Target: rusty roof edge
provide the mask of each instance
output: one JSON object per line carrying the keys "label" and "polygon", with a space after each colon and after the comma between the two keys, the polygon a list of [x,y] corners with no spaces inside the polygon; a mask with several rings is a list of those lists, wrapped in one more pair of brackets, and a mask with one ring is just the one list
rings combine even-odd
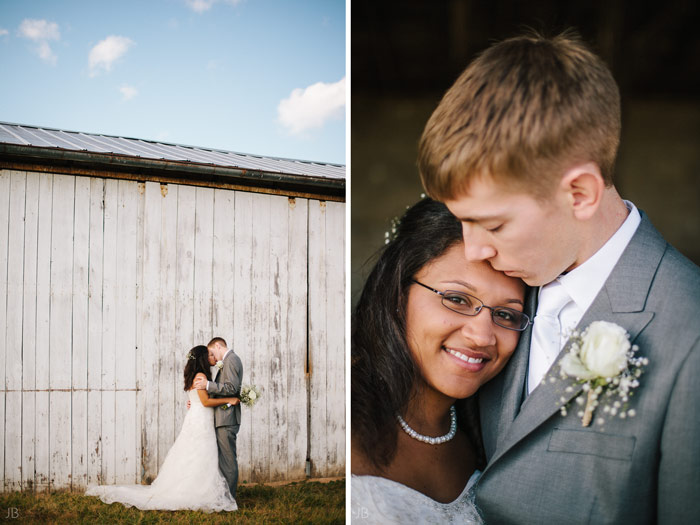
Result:
{"label": "rusty roof edge", "polygon": [[167,146],[180,147],[189,149],[238,155],[242,156],[280,161],[285,161],[306,164],[310,164],[322,166],[345,167],[345,164],[332,162],[307,160],[293,158],[263,155],[209,147],[205,147],[179,143],[160,141],[153,139],[149,139],[119,135],[101,133],[70,130],[47,126],[0,121],[0,126],[7,126],[20,127],[26,130],[30,128],[36,130],[58,132],[87,136],[93,138],[102,137],[125,140],[131,142],[143,142]]}
{"label": "rusty roof edge", "polygon": [[40,160],[45,162],[52,159],[111,168],[132,168],[204,175],[257,182],[291,184],[298,186],[330,190],[336,192],[345,190],[345,178],[336,178],[320,177],[312,175],[301,175],[216,165],[161,159],[149,159],[120,154],[70,150],[52,147],[45,147],[0,143],[0,157],[5,156],[17,158]]}

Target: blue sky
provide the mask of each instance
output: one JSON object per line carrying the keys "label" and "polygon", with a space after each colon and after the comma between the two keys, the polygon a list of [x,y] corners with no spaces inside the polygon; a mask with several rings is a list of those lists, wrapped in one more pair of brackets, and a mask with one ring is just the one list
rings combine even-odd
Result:
{"label": "blue sky", "polygon": [[43,0],[0,0],[0,121],[193,145],[262,155],[345,164],[345,137],[346,13],[344,0]]}

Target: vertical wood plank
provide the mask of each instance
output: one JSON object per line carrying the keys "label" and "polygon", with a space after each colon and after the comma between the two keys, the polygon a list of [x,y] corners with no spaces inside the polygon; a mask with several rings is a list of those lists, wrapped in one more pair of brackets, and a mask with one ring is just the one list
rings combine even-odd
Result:
{"label": "vertical wood plank", "polygon": [[141,387],[139,394],[142,406],[140,422],[141,440],[141,481],[149,483],[157,476],[158,462],[157,446],[158,438],[158,360],[161,343],[159,322],[160,318],[160,291],[161,235],[162,215],[161,210],[163,198],[160,183],[147,182],[145,186],[143,214],[143,250],[141,287],[142,291],[140,313],[141,324],[140,331],[141,375],[139,379]]}
{"label": "vertical wood plank", "polygon": [[176,345],[172,348],[175,374],[174,378],[175,420],[174,437],[179,433],[186,411],[186,396],[183,390],[183,376],[186,354],[194,344],[194,305],[195,227],[196,188],[187,186],[180,186],[178,193],[177,238],[177,290],[176,313],[177,317],[176,332],[177,336]]}
{"label": "vertical wood plank", "polygon": [[212,336],[213,313],[212,300],[212,276],[214,235],[213,228],[214,206],[214,190],[210,188],[196,188],[194,267],[194,302],[193,306],[194,324],[193,345],[207,344]]}
{"label": "vertical wood plank", "polygon": [[[6,348],[7,291],[8,264],[7,260],[8,250],[8,232],[10,209],[10,188],[11,170],[0,170],[0,343]],[[6,397],[6,373],[4,354],[0,360],[0,415],[2,419],[2,434],[0,438],[2,445],[2,454],[0,454],[0,473],[5,480],[5,461],[7,422],[5,409]]]}
{"label": "vertical wood plank", "polygon": [[24,266],[22,360],[23,371],[22,378],[23,397],[22,402],[22,485],[25,490],[35,490],[35,465],[36,399],[36,327],[37,281],[38,221],[39,205],[39,175],[35,173],[26,173],[26,191],[24,241]]}
{"label": "vertical wood plank", "polygon": [[116,275],[117,299],[115,314],[117,328],[115,342],[115,375],[116,395],[115,404],[116,416],[115,449],[116,459],[115,482],[119,484],[130,484],[136,481],[136,331],[136,289],[138,234],[137,230],[138,216],[139,187],[137,182],[120,180],[118,186]]}
{"label": "vertical wood plank", "polygon": [[103,259],[104,211],[105,184],[103,179],[91,178],[90,183],[89,226],[88,315],[87,394],[88,416],[87,444],[88,450],[87,473],[87,484],[102,484],[102,339]]}
{"label": "vertical wood plank", "polygon": [[[288,269],[289,199],[281,196],[270,196],[269,270],[268,274],[269,286],[268,302],[269,330],[267,345],[269,352],[267,368],[269,372],[266,401],[269,408],[269,447],[265,458],[268,467],[267,479],[275,481],[286,479],[289,453],[289,444],[287,438],[289,399],[287,384],[287,371],[290,365],[289,358],[289,350],[286,345],[287,323],[287,302],[289,279]],[[298,275],[292,277],[298,279]]]}
{"label": "vertical wood plank", "polygon": [[72,468],[71,487],[75,489],[84,488],[87,483],[88,450],[87,446],[88,422],[87,378],[88,362],[88,296],[89,262],[90,204],[90,179],[86,177],[75,177],[74,239],[73,244],[73,279],[72,344],[72,386],[75,391],[72,394],[71,425],[71,456]]}
{"label": "vertical wood plank", "polygon": [[251,433],[256,437],[251,442],[251,481],[261,481],[269,478],[270,431],[270,371],[269,364],[272,357],[270,333],[271,329],[270,314],[270,247],[271,225],[271,197],[256,193],[252,196],[254,232],[253,236],[252,267],[252,339],[253,343],[246,357],[249,364],[248,376],[250,383],[263,386],[267,393],[249,414]]}
{"label": "vertical wood plank", "polygon": [[133,418],[134,430],[134,459],[135,479],[138,484],[143,478],[145,473],[143,466],[144,449],[142,440],[144,431],[142,424],[144,419],[145,401],[142,394],[144,371],[144,360],[142,340],[143,304],[143,258],[144,242],[145,182],[137,182],[138,192],[136,226],[136,250],[135,287],[136,295],[135,299],[134,326],[135,361],[134,365],[135,385],[134,402],[135,406]]}
{"label": "vertical wood plank", "polygon": [[13,171],[10,176],[7,269],[6,331],[4,356],[6,371],[6,383],[7,392],[5,402],[5,490],[13,491],[22,489],[22,438],[21,434],[22,424],[22,330],[24,262],[24,221],[26,190],[26,178],[23,172]]}
{"label": "vertical wood plank", "polygon": [[158,437],[157,458],[158,468],[162,464],[174,440],[175,432],[175,393],[176,389],[175,370],[176,350],[181,347],[177,340],[177,315],[176,305],[178,288],[177,273],[177,218],[179,185],[163,185],[161,221],[160,272],[160,307],[159,311],[161,338],[161,343],[158,349],[159,370],[158,393],[158,422],[159,432]]}
{"label": "vertical wood plank", "polygon": [[112,484],[116,482],[116,447],[115,443],[116,399],[116,334],[117,330],[116,311],[118,303],[117,294],[117,270],[119,187],[119,180],[105,180],[104,196],[103,243],[102,347],[101,408],[101,440],[102,484]]}
{"label": "vertical wood plank", "polygon": [[345,236],[345,203],[327,202],[326,240],[327,252],[326,281],[328,286],[327,293],[327,366],[328,372],[326,390],[327,416],[326,425],[328,436],[328,476],[337,476],[345,473],[345,332],[344,328],[345,296],[345,274],[344,270]]}
{"label": "vertical wood plank", "polygon": [[50,406],[49,413],[49,422],[50,434],[49,438],[50,456],[50,471],[49,486],[51,490],[70,487],[70,441],[71,393],[66,391],[51,391],[49,397]]}
{"label": "vertical wood plank", "polygon": [[235,322],[234,313],[234,295],[238,292],[234,289],[235,271],[235,231],[234,227],[235,209],[235,191],[216,189],[214,193],[214,237],[212,270],[213,306],[212,337],[223,337],[229,344],[233,343],[232,335],[234,331]]}
{"label": "vertical wood plank", "polygon": [[75,186],[75,176],[54,175],[52,216],[51,255],[51,277],[50,326],[49,330],[50,346],[49,360],[50,406],[50,488],[62,488],[70,485],[71,461],[70,457],[71,443],[71,395],[70,391],[72,370],[71,365],[72,284],[73,250],[73,229]]}
{"label": "vertical wood plank", "polygon": [[[254,330],[252,310],[253,298],[252,278],[253,258],[253,201],[251,193],[235,192],[235,212],[234,227],[235,245],[234,249],[235,275],[234,311],[235,327],[233,335],[232,346],[241,359],[244,370],[243,383],[250,384],[254,382],[251,376],[251,370],[255,348],[253,344],[253,336]],[[251,450],[253,438],[252,427],[253,419],[249,411],[242,407],[242,420],[237,443],[239,470],[239,481],[253,481],[251,466],[252,460]]]}
{"label": "vertical wood plank", "polygon": [[288,361],[286,370],[287,382],[287,422],[288,461],[287,472],[287,479],[303,479],[305,474],[308,428],[307,420],[308,416],[306,377],[307,337],[307,289],[309,276],[307,264],[308,250],[308,199],[289,199],[288,253],[287,270],[289,280],[286,303],[286,311],[287,315],[285,349]]}
{"label": "vertical wood plank", "polygon": [[42,491],[49,489],[50,464],[50,421],[49,408],[50,398],[48,390],[50,385],[50,345],[51,267],[53,197],[53,174],[39,174],[39,206],[37,242],[37,286],[36,309],[36,362],[35,377],[37,392],[36,401],[35,476],[36,489]]}
{"label": "vertical wood plank", "polygon": [[138,454],[136,448],[136,392],[132,390],[116,390],[115,395],[116,417],[115,447],[116,457],[116,484],[133,484],[137,482],[137,476],[136,467]]}
{"label": "vertical wood plank", "polygon": [[326,270],[328,251],[326,244],[326,203],[322,201],[309,201],[309,275],[314,277],[309,279],[309,352],[310,392],[310,445],[309,454],[311,461],[311,475],[317,478],[326,474],[328,467],[328,436],[326,430],[326,423],[328,419],[326,400],[327,376],[327,305],[328,287]]}

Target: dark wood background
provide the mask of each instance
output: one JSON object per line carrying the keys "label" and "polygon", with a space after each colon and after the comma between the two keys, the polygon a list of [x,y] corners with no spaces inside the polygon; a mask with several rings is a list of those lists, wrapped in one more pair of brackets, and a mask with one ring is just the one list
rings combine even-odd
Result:
{"label": "dark wood background", "polygon": [[381,2],[369,0],[351,1],[351,163],[352,289],[354,302],[371,265],[371,257],[381,245],[391,219],[420,197],[421,189],[415,162],[417,143],[426,121],[444,93],[475,54],[497,41],[532,27],[550,34],[573,27],[609,65],[619,85],[622,94],[623,132],[616,170],[616,184],[622,195],[644,210],[667,239],[691,259],[700,264],[700,44],[700,3],[689,1],[652,2],[613,0],[571,1],[541,0],[537,1],[467,0]]}

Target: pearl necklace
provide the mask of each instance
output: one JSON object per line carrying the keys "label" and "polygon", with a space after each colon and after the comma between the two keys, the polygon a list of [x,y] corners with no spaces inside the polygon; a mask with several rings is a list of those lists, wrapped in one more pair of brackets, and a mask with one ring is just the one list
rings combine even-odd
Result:
{"label": "pearl necklace", "polygon": [[396,414],[397,419],[402,429],[411,437],[419,441],[433,445],[437,444],[441,444],[451,440],[455,437],[457,429],[456,409],[453,404],[450,408],[451,423],[449,432],[443,436],[435,437],[427,436],[420,434],[410,427],[400,415]]}

